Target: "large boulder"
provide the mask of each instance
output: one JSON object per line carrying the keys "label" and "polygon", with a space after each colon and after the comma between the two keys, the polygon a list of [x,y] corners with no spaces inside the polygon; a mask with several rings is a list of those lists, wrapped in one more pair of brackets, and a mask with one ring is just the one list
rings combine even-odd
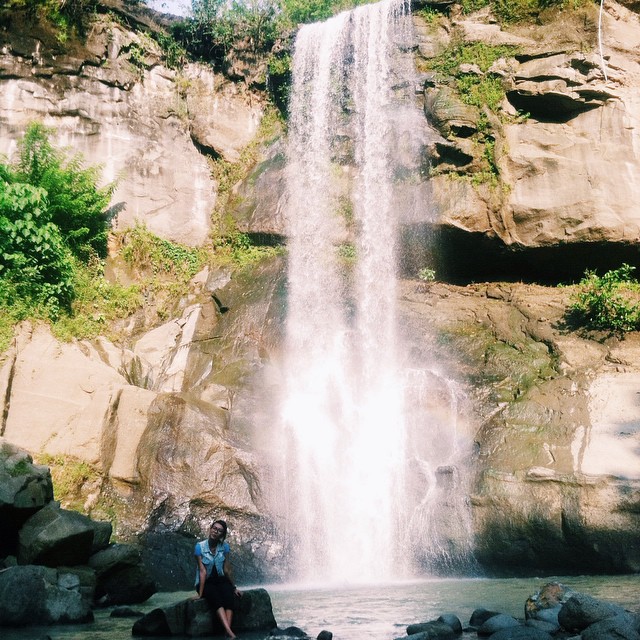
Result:
{"label": "large boulder", "polygon": [[19,533],[19,541],[18,560],[20,564],[40,564],[52,567],[63,565],[75,565],[86,564],[92,552],[94,543],[95,527],[89,518],[77,512],[61,509],[58,503],[51,502],[27,520]]}
{"label": "large boulder", "polygon": [[27,452],[13,445],[4,438],[0,437],[0,529],[2,533],[0,540],[0,558],[9,554],[17,555],[18,532],[26,520],[38,510],[53,500],[53,486],[50,472],[47,467],[33,464],[33,460]]}
{"label": "large boulder", "polygon": [[[222,630],[204,599],[182,601],[171,606],[155,609],[136,622],[132,631],[134,636],[169,636],[173,635],[200,636],[216,634]],[[234,632],[268,631],[276,627],[276,622],[273,614],[271,601],[268,592],[263,589],[252,589],[243,592],[237,603],[237,609],[234,614],[233,625]]]}
{"label": "large boulder", "polygon": [[22,626],[42,624],[89,622],[94,618],[91,609],[92,600],[83,593],[80,580],[77,575],[41,566],[29,566],[11,567],[0,572],[0,626]]}
{"label": "large boulder", "polygon": [[613,617],[625,614],[625,610],[620,606],[599,600],[586,594],[576,593],[569,598],[563,605],[558,615],[558,619],[561,626],[568,631],[582,631],[591,625]]}
{"label": "large boulder", "polygon": [[93,555],[89,560],[89,565],[96,573],[97,582],[95,596],[97,603],[105,606],[131,604],[144,602],[156,592],[156,586],[148,570],[143,563],[141,550],[137,546],[117,543]]}

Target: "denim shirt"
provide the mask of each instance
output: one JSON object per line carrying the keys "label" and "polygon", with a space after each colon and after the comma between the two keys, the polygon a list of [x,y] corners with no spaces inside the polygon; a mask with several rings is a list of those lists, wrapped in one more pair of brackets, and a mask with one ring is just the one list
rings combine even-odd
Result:
{"label": "denim shirt", "polygon": [[[201,557],[202,562],[206,569],[206,578],[210,577],[215,566],[216,574],[220,576],[224,575],[224,562],[230,550],[228,542],[219,542],[213,550],[210,549],[208,539],[196,543],[195,548],[195,557]],[[199,586],[199,568],[196,571],[195,585]]]}

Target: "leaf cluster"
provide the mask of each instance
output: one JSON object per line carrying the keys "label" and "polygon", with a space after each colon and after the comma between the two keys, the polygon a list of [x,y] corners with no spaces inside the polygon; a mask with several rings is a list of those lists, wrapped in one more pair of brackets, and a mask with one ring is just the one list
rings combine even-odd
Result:
{"label": "leaf cluster", "polygon": [[73,32],[84,35],[86,31],[90,16],[96,11],[99,4],[98,0],[6,0],[0,11],[7,10],[25,10],[30,17],[45,19],[56,27],[58,41],[62,43],[66,41]]}
{"label": "leaf cluster", "polygon": [[68,310],[74,297],[74,280],[77,261],[105,255],[109,220],[106,210],[109,203],[112,187],[98,188],[97,183],[100,171],[96,168],[85,168],[79,155],[67,160],[64,153],[51,145],[49,138],[51,132],[40,124],[30,124],[19,146],[18,159],[13,163],[0,163],[0,306],[14,322],[28,316],[57,318],[62,310]]}
{"label": "leaf cluster", "polygon": [[523,22],[529,20],[537,20],[543,12],[551,8],[562,9],[576,9],[586,4],[590,0],[461,0],[461,6],[464,14],[468,14],[478,10],[486,6],[490,6],[494,14],[503,24]]}
{"label": "leaf cluster", "polygon": [[631,331],[640,329],[640,284],[633,274],[635,267],[625,263],[618,269],[608,271],[603,275],[599,277],[595,271],[587,270],[579,285],[568,312],[568,318],[571,324],[595,330],[608,331],[616,333]]}
{"label": "leaf cluster", "polygon": [[219,0],[192,0],[192,16],[174,25],[172,29],[172,37],[194,58],[211,63],[214,67],[222,68],[226,57],[233,48],[245,48],[254,53],[270,51],[279,33],[278,14],[278,7],[275,0],[253,0],[248,2]]}

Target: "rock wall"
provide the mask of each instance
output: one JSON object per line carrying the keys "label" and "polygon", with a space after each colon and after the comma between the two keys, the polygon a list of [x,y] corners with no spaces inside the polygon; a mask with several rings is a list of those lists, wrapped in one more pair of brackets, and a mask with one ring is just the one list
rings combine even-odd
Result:
{"label": "rock wall", "polygon": [[[44,328],[25,325],[1,362],[0,389],[4,402],[0,435],[36,454],[65,455],[92,463],[100,476],[84,497],[85,510],[99,514],[117,506],[119,534],[178,532],[177,549],[187,549],[214,513],[233,514],[233,539],[245,580],[262,580],[280,551],[262,500],[260,482],[268,475],[248,444],[266,425],[258,410],[269,388],[257,384],[277,358],[283,324],[283,264],[278,259],[246,273],[200,273],[180,316],[118,347],[104,339],[61,344]],[[572,334],[561,322],[572,290],[519,284],[425,285],[409,279],[402,284],[402,317],[412,358],[441,363],[466,392],[465,420],[476,443],[471,498],[478,559],[487,567],[504,570],[640,571],[638,548],[640,491],[637,335],[620,339]],[[444,28],[421,34],[417,50],[424,59],[442,50],[454,31],[472,41],[519,43],[524,52],[496,68],[508,87],[504,109],[514,120],[494,124],[500,187],[497,191],[443,174],[419,186],[424,208],[406,231],[407,271],[433,260],[437,273],[470,281],[493,275],[512,280],[579,274],[588,266],[618,266],[622,258],[637,262],[640,143],[638,136],[640,63],[636,55],[640,37],[637,7],[608,2],[604,21],[606,78],[597,55],[582,52],[581,37],[593,47],[594,28],[547,36],[543,26],[506,33],[484,12],[460,20],[453,11]],[[9,153],[27,122],[38,116],[57,127],[59,139],[84,152],[88,162],[104,162],[108,178],[121,175],[114,206],[121,204],[118,226],[140,219],[162,236],[198,245],[206,236],[216,191],[201,150],[233,160],[255,130],[262,108],[241,90],[197,66],[179,75],[161,66],[161,54],[149,42],[102,17],[83,49],[62,54],[48,35],[14,22],[0,32],[0,146]],[[253,233],[282,235],[282,149],[276,144],[239,191],[244,197],[237,214],[240,227]],[[469,115],[458,110],[446,137],[430,128],[429,162],[444,169],[455,159],[457,173],[477,161],[461,133]],[[428,111],[443,87],[430,80],[422,96]],[[140,67],[133,64],[134,43],[146,52]],[[531,113],[527,119],[515,119],[516,106]],[[435,236],[444,242],[438,247],[426,241]]]}
{"label": "rock wall", "polygon": [[[192,245],[202,244],[207,238],[217,191],[205,154],[236,162],[242,149],[254,136],[263,111],[260,95],[252,94],[201,65],[190,65],[178,72],[167,68],[161,49],[148,33],[149,27],[159,31],[163,27],[146,14],[143,24],[133,21],[134,28],[126,27],[113,14],[98,14],[83,40],[61,45],[52,29],[20,11],[12,10],[3,17],[0,33],[0,153],[10,156],[15,152],[17,143],[29,122],[39,121],[55,129],[54,142],[82,156],[87,164],[103,166],[103,181],[118,183],[112,202],[116,228],[125,228],[140,221],[159,236]],[[117,1],[109,3],[117,10],[123,4]]]}

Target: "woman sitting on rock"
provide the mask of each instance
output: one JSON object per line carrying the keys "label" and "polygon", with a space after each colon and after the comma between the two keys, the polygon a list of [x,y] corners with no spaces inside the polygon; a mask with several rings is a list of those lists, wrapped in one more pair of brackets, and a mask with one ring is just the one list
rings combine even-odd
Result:
{"label": "woman sitting on rock", "polygon": [[231,628],[233,613],[235,606],[235,597],[241,595],[232,581],[228,557],[230,550],[229,544],[225,540],[227,533],[227,523],[223,520],[217,520],[211,524],[208,539],[198,542],[195,547],[195,554],[197,565],[197,569],[195,586],[198,594],[198,598],[205,598],[219,619],[227,636],[231,638],[236,637]]}

